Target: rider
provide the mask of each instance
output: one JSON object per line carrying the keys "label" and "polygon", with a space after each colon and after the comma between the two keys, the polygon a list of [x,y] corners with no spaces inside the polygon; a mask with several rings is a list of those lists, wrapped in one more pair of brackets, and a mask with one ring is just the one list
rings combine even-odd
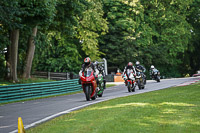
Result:
{"label": "rider", "polygon": [[[84,64],[83,62],[82,67],[79,73],[79,75],[82,75],[82,72],[85,71],[86,68],[91,67],[93,69],[95,76],[94,74],[95,78],[96,82],[97,81],[97,77],[96,77],[99,71],[95,68],[94,64],[92,63],[90,58],[88,57],[87,56],[84,60]],[[80,80],[79,78],[79,82],[80,84]]]}
{"label": "rider", "polygon": [[151,65],[150,70],[150,76],[153,77],[154,76],[154,72],[157,71],[159,71],[153,66],[155,65]]}
{"label": "rider", "polygon": [[136,72],[142,72],[145,80],[144,84],[146,84],[146,75],[144,73],[146,70],[144,66],[143,68],[142,64],[141,66],[139,61],[138,61],[136,61],[136,67],[135,65]]}
{"label": "rider", "polygon": [[[102,73],[104,85],[104,89],[106,89],[106,85],[105,72],[103,66],[102,68],[102,64],[101,66],[97,61],[95,63],[96,67],[98,70],[101,75]],[[97,82],[98,84],[100,83],[98,82]]]}
{"label": "rider", "polygon": [[84,60],[84,64],[83,62],[81,71],[82,72],[86,69],[84,68],[91,67],[94,71],[95,73],[95,67],[93,63],[92,63],[90,58],[88,57],[87,56]]}
{"label": "rider", "polygon": [[[127,76],[127,69],[131,69],[133,73],[134,77],[136,74],[136,72],[135,67],[134,67],[132,62],[130,62],[126,65],[128,66],[125,66],[124,71],[122,75],[123,78],[126,73]],[[125,80],[125,85],[127,85],[127,80]]]}

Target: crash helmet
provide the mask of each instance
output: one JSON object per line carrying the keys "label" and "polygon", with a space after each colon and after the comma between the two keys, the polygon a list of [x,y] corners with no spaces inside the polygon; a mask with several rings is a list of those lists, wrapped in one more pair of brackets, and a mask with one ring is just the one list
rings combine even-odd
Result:
{"label": "crash helmet", "polygon": [[84,60],[84,64],[87,65],[89,65],[91,63],[91,59],[88,57],[87,56]]}
{"label": "crash helmet", "polygon": [[138,61],[136,61],[136,65],[139,65],[141,63]]}
{"label": "crash helmet", "polygon": [[133,64],[134,63],[130,62],[129,61],[128,66],[133,66]]}
{"label": "crash helmet", "polygon": [[154,65],[151,65],[151,69],[154,69]]}

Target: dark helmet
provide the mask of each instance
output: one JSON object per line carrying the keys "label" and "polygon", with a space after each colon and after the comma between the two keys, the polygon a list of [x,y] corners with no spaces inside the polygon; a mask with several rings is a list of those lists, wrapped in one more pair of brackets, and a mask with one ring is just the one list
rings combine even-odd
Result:
{"label": "dark helmet", "polygon": [[133,66],[133,64],[134,63],[130,62],[129,61],[128,66]]}
{"label": "dark helmet", "polygon": [[87,56],[84,60],[85,65],[89,65],[91,63],[91,59],[88,57]]}
{"label": "dark helmet", "polygon": [[136,61],[136,66],[141,64],[140,63],[139,61]]}

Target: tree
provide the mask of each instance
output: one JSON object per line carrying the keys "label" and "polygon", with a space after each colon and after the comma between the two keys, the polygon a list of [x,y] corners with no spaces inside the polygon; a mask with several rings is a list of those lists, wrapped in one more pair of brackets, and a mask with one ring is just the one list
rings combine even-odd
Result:
{"label": "tree", "polygon": [[[141,22],[143,18],[143,8],[139,2],[138,1],[128,0],[116,0],[118,1],[112,0],[104,0],[104,9],[105,15],[104,15],[109,23],[109,32],[105,35],[101,37],[100,42],[100,50],[104,53],[106,54],[101,57],[105,57],[108,61],[108,65],[113,67],[117,67],[123,69],[126,64],[130,61],[135,62],[138,57],[141,53],[139,48],[142,46],[148,45],[143,43],[141,45],[137,39],[141,38],[141,33],[144,35],[143,29],[147,30],[149,27],[143,23],[141,23]],[[150,38],[145,38],[148,39]]]}
{"label": "tree", "polygon": [[[50,26],[46,33],[45,38],[43,42],[38,42],[37,47],[36,45],[38,51],[35,53],[40,55],[36,55],[35,66],[37,65],[37,69],[40,70],[50,71],[65,72],[67,71],[76,72],[81,68],[82,59],[86,56],[90,56],[94,60],[98,58],[100,54],[98,50],[98,42],[97,38],[107,30],[107,23],[105,19],[103,19],[103,14],[102,7],[101,3],[97,0],[68,0],[64,1],[58,1],[56,8],[56,14],[53,22]],[[43,46],[42,43],[46,43]]]}
{"label": "tree", "polygon": [[188,47],[187,45],[187,49],[184,53],[179,55],[180,59],[184,60],[183,61],[180,68],[181,72],[185,75],[189,73],[191,75],[195,73],[196,73],[197,70],[200,70],[200,63],[199,65],[200,55],[199,51],[200,47],[200,28],[199,30],[200,24],[200,1],[198,0],[194,0],[192,4],[191,5],[190,10],[188,10],[189,13],[187,17],[187,21],[190,23],[193,28],[191,30],[192,37],[190,41]]}
{"label": "tree", "polygon": [[[161,68],[161,72],[166,73],[164,72],[171,73],[167,76],[180,76],[180,72],[178,71],[178,67],[182,61],[179,57],[179,53],[184,53],[191,38],[191,34],[190,30],[192,29],[191,25],[186,20],[190,6],[192,0],[188,0],[183,2],[180,0],[174,1],[170,1],[166,0],[156,1],[152,0],[148,1],[143,0],[139,1],[128,0],[124,1],[120,0],[115,1],[109,0],[104,0],[104,8],[105,16],[109,23],[109,33],[101,38],[101,51],[105,51],[105,56],[108,60],[109,66],[116,66],[122,68],[126,63],[130,61],[134,62],[134,61],[138,60],[148,68],[152,63],[159,68]],[[167,69],[172,67],[174,70],[173,72]]]}
{"label": "tree", "polygon": [[[52,23],[55,13],[55,7],[56,3],[55,0],[44,0],[42,1],[25,1],[21,3],[21,6],[28,12],[27,16],[23,18],[25,24],[26,24],[31,27],[33,27],[32,30],[32,32],[28,40],[28,48],[26,56],[25,65],[23,73],[23,78],[30,78],[31,69],[35,51],[35,39],[37,32],[38,28],[37,28],[38,26],[47,27]],[[33,7],[35,8],[32,8]]]}
{"label": "tree", "polygon": [[21,20],[20,15],[24,13],[23,11],[19,9],[19,6],[18,1],[12,1],[2,0],[0,3],[0,7],[1,15],[0,20],[1,28],[5,31],[7,31],[7,36],[10,40],[10,44],[7,45],[8,49],[8,56],[7,61],[9,65],[8,65],[10,69],[11,75],[11,77],[10,77],[13,81],[14,82],[18,81],[17,74],[17,63],[18,47],[19,33],[19,29],[22,28],[22,25],[20,24]]}

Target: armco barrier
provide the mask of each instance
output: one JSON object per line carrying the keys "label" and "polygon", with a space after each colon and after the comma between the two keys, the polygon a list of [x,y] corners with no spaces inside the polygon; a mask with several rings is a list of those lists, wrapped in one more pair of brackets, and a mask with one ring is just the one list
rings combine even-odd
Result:
{"label": "armco barrier", "polygon": [[65,80],[59,81],[45,82],[35,83],[21,84],[2,86],[0,86],[0,103],[3,103],[8,102],[21,100],[33,98],[48,96],[62,94],[83,90],[82,89],[80,84],[78,84],[78,79],[73,79],[71,80]]}

